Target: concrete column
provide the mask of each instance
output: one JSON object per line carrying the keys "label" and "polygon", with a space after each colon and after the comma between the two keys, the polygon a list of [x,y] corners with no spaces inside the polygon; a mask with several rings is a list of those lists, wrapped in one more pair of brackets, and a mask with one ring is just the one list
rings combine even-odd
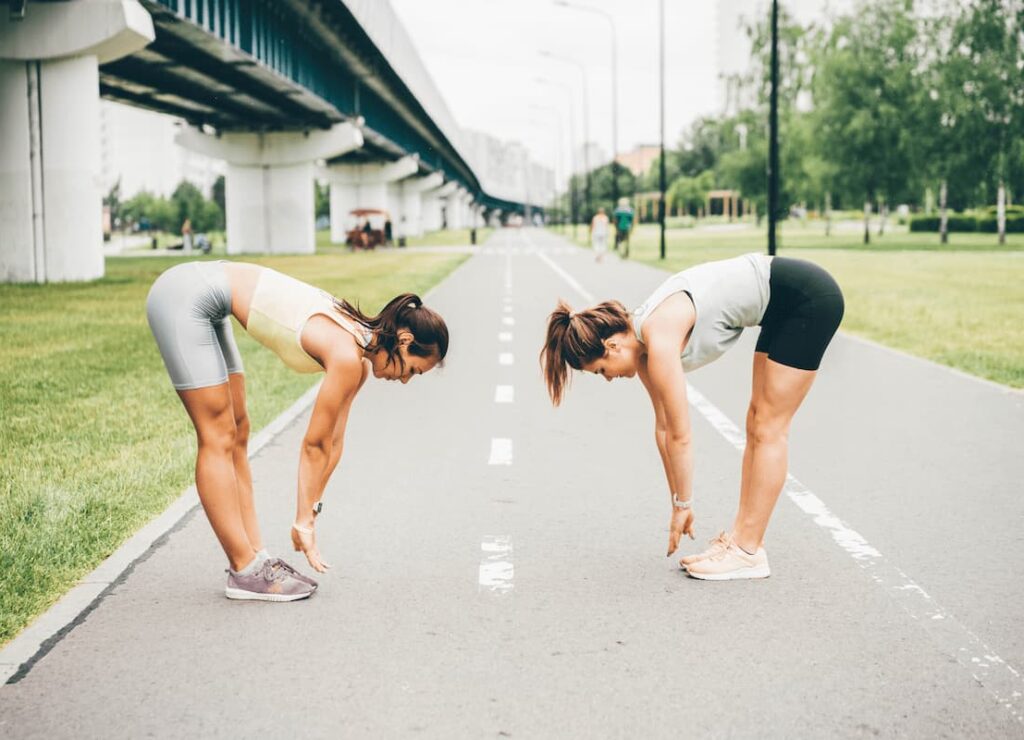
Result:
{"label": "concrete column", "polygon": [[424,192],[422,205],[423,223],[425,231],[436,231],[445,227],[445,216],[442,212],[448,197],[455,191],[458,186],[457,182],[449,182],[436,189]]}
{"label": "concrete column", "polygon": [[22,20],[12,20],[7,10],[0,12],[0,236],[0,282],[82,281],[99,278],[104,274],[100,150],[99,65],[136,52],[155,39],[151,17],[136,0],[91,0],[73,3],[30,3]]}
{"label": "concrete column", "polygon": [[469,192],[460,186],[448,196],[446,206],[446,212],[448,216],[447,225],[448,229],[459,229],[466,228],[467,224],[467,217],[466,200]]}
{"label": "concrete column", "polygon": [[424,233],[423,212],[424,193],[437,188],[443,184],[443,176],[439,173],[434,173],[425,177],[414,177],[403,180],[400,184],[400,205],[395,216],[396,224],[396,236],[402,236],[409,237],[420,236]]}
{"label": "concrete column", "polygon": [[314,181],[317,173],[316,160],[339,156],[363,145],[362,133],[352,123],[340,123],[327,130],[307,132],[285,132],[263,133],[228,132],[218,136],[207,135],[192,127],[183,128],[176,138],[179,145],[228,162],[225,180],[227,250],[229,254],[254,253],[287,253],[310,254],[315,253],[315,212]]}
{"label": "concrete column", "polygon": [[330,204],[331,212],[331,239],[333,243],[344,243],[349,219],[350,210],[363,208],[389,211],[392,217],[392,226],[394,231],[396,201],[390,197],[389,186],[417,172],[419,167],[417,156],[407,156],[395,162],[359,164],[335,164],[324,169],[323,176],[330,182],[331,190]]}

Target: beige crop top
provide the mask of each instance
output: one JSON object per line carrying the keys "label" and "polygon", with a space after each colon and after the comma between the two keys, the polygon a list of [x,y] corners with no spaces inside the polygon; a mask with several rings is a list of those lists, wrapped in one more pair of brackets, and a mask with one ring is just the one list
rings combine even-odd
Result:
{"label": "beige crop top", "polygon": [[362,348],[368,344],[370,337],[369,330],[348,320],[337,310],[333,297],[324,291],[271,269],[263,267],[259,275],[250,304],[247,331],[253,338],[279,356],[288,367],[300,373],[322,372],[324,368],[301,347],[301,333],[310,316],[324,314],[353,335]]}

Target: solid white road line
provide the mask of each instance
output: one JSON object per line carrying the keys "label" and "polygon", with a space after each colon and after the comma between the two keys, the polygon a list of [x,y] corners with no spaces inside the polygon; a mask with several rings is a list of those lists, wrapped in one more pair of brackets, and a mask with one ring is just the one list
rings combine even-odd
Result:
{"label": "solid white road line", "polygon": [[497,385],[495,391],[495,397],[494,399],[495,403],[514,403],[514,386],[508,385]]}
{"label": "solid white road line", "polygon": [[[788,475],[784,490],[789,498],[819,526],[829,532],[836,544],[848,553],[862,569],[898,603],[910,617],[927,631],[943,652],[950,654],[1019,722],[1024,723],[1024,677],[1019,670],[1006,662],[982,640],[942,607],[901,569],[891,563],[859,533],[850,528],[831,512],[821,500],[792,476]],[[688,382],[688,400],[724,438],[741,452],[745,446],[745,434]],[[593,296],[562,268],[541,252],[537,255],[543,260],[587,301],[593,302]]]}
{"label": "solid white road line", "polygon": [[481,546],[482,557],[478,574],[479,589],[497,593],[505,593],[513,589],[514,567],[512,561],[512,546],[510,538],[506,536],[485,536],[482,541]]}
{"label": "solid white road line", "polygon": [[508,438],[492,438],[488,463],[490,465],[512,465],[513,457],[513,449],[512,440]]}

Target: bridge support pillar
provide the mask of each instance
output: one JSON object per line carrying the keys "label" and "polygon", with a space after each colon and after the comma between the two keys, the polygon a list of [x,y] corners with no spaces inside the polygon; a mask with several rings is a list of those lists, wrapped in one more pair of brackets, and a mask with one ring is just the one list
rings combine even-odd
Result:
{"label": "bridge support pillar", "polygon": [[457,182],[448,182],[438,188],[423,192],[422,213],[424,231],[428,232],[440,230],[451,224],[451,215],[446,210],[446,200],[458,187]]}
{"label": "bridge support pillar", "polygon": [[329,129],[320,131],[258,133],[230,132],[213,137],[191,127],[182,129],[177,136],[178,143],[187,148],[228,162],[225,188],[227,241],[227,252],[231,254],[252,253],[287,253],[310,254],[315,253],[315,211],[314,182],[317,160],[335,157],[362,146],[363,138],[358,128],[350,123],[339,123]]}
{"label": "bridge support pillar", "polygon": [[0,283],[93,280],[104,274],[100,145],[99,65],[139,51],[155,38],[151,17],[136,0],[95,0],[87,3],[29,3],[22,19],[12,19],[6,8],[0,13],[0,234]]}
{"label": "bridge support pillar", "polygon": [[376,209],[388,211],[391,216],[393,230],[397,222],[396,199],[389,198],[389,185],[416,173],[419,167],[417,156],[407,156],[394,162],[361,164],[338,164],[327,167],[323,174],[330,184],[331,243],[345,243],[348,228],[356,225],[350,222],[349,212],[354,209]]}
{"label": "bridge support pillar", "polygon": [[400,205],[395,216],[398,236],[409,237],[421,236],[424,232],[423,205],[424,195],[427,191],[435,189],[443,184],[443,176],[438,172],[427,176],[418,178],[408,178],[400,183]]}

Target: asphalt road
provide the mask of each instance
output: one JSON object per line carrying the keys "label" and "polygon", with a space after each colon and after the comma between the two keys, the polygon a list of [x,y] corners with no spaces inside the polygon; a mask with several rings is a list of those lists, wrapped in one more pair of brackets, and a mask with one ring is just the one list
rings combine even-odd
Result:
{"label": "asphalt road", "polygon": [[[1024,585],[1018,566],[1024,556],[1024,396],[839,334],[791,434],[791,484],[779,502],[766,542],[774,575],[763,581],[714,583],[689,580],[665,554],[669,507],[653,437],[653,413],[639,382],[577,377],[560,410],[547,402],[537,360],[547,315],[559,295],[582,307],[585,295],[637,304],[666,276],[651,268],[612,259],[602,263],[544,231],[500,231],[433,294],[431,304],[447,316],[453,339],[446,368],[406,385],[369,382],[352,410],[344,458],[327,491],[319,529],[324,556],[335,565],[312,600],[289,604],[235,603],[223,598],[223,558],[202,514],[193,514],[15,683],[0,687],[0,736],[14,738],[265,737],[1023,737]],[[745,416],[754,331],[723,358],[692,375],[696,456],[697,548],[733,519],[742,456],[732,437]],[[262,520],[271,549],[286,554],[303,415],[252,461]]]}

